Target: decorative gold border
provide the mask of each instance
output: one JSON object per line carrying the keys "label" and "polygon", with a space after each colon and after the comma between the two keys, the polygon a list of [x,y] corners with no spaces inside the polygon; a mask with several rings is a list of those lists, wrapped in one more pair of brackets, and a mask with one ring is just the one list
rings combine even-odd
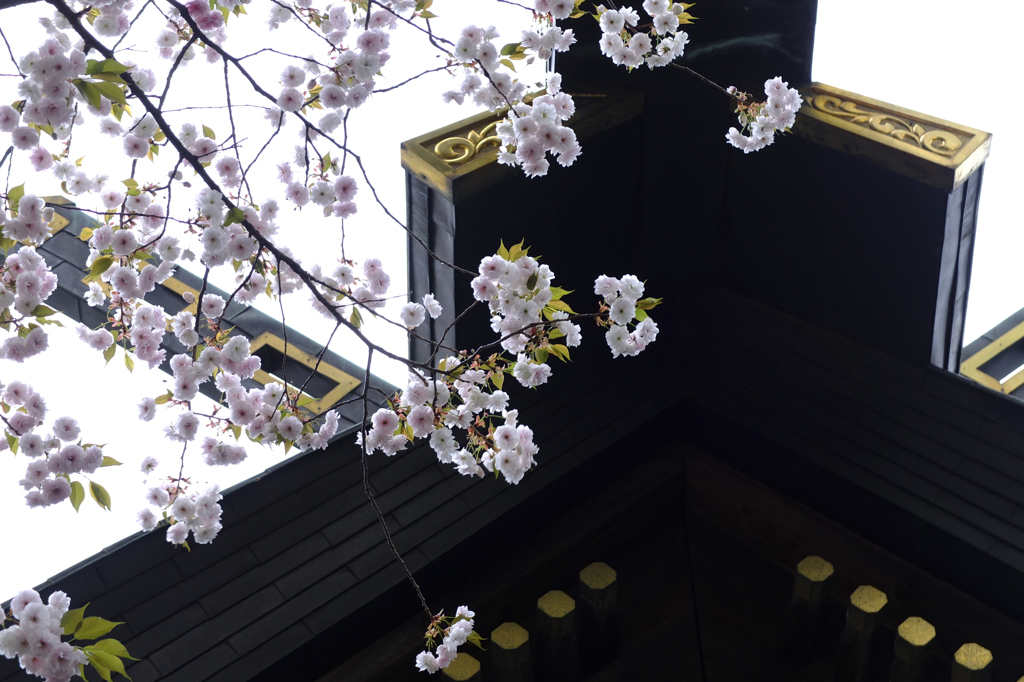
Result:
{"label": "decorative gold border", "polygon": [[[317,366],[317,358],[291,344],[286,345],[282,338],[270,332],[263,332],[250,341],[250,353],[254,353],[260,347],[269,345],[312,370],[316,368],[317,372],[336,382],[337,386],[321,398],[302,406],[314,414],[319,414],[328,409],[355,388],[360,385],[361,381],[324,361]],[[258,370],[254,376],[254,380],[264,385],[276,382],[284,383],[283,379],[277,378],[263,370]],[[297,390],[298,386],[288,386]]]}
{"label": "decorative gold border", "polygon": [[1018,341],[1024,337],[1024,322],[1021,322],[962,363],[960,369],[960,373],[995,391],[1010,394],[1024,384],[1024,371],[1018,372],[1002,382],[980,370],[980,366],[988,362]]}
{"label": "decorative gold border", "polygon": [[991,147],[991,134],[976,129],[827,85],[815,82],[800,89],[804,102],[792,131],[798,135],[847,154],[863,157],[877,164],[949,192],[961,184],[985,162]]}

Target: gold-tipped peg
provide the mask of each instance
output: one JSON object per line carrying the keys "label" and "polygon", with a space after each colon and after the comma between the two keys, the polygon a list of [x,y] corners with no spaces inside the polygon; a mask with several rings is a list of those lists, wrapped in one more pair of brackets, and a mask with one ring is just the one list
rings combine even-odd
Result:
{"label": "gold-tipped peg", "polygon": [[993,662],[992,652],[977,643],[966,643],[959,648],[954,655],[951,678],[952,682],[990,682],[992,676]]}

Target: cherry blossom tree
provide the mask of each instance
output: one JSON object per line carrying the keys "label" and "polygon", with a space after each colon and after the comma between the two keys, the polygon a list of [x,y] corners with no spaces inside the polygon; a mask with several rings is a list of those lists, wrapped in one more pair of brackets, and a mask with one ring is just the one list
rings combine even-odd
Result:
{"label": "cherry blossom tree", "polygon": [[[230,466],[267,444],[323,449],[339,431],[338,403],[314,415],[304,408],[302,383],[245,388],[261,366],[246,340],[222,322],[228,305],[298,297],[366,348],[366,380],[344,401],[363,405],[358,436],[364,462],[377,451],[391,457],[421,439],[464,476],[492,475],[518,485],[542,450],[503,389],[506,379],[533,388],[549,382],[554,357],[564,362],[581,342],[583,320],[598,324],[613,357],[637,355],[656,339],[659,329],[649,313],[659,304],[636,275],[596,276],[592,311],[573,311],[550,266],[539,263],[524,244],[500,247],[472,269],[440,259],[413,235],[415,243],[448,268],[472,276],[473,306],[487,306],[495,340],[476,349],[457,349],[434,339],[428,362],[413,361],[375,341],[372,326],[389,325],[415,337],[427,317],[438,319],[442,307],[430,292],[416,301],[394,290],[381,258],[348,258],[344,231],[363,203],[378,204],[393,223],[405,227],[381,198],[363,156],[352,150],[359,131],[350,129],[350,114],[372,99],[432,72],[448,72],[440,99],[500,111],[498,160],[534,177],[546,175],[552,161],[571,167],[582,150],[570,124],[576,104],[550,67],[537,88],[515,66],[546,63],[575,44],[572,20],[600,22],[600,51],[625,69],[672,67],[694,73],[674,61],[685,52],[690,5],[663,0],[645,0],[640,10],[575,0],[537,0],[531,5],[495,0],[522,11],[517,35],[500,37],[483,10],[453,36],[435,31],[433,0],[283,1],[181,0],[39,0],[38,17],[47,34],[43,42],[18,55],[3,34],[13,70],[0,101],[0,130],[12,140],[3,158],[10,172],[3,194],[0,282],[0,357],[17,362],[46,351],[54,310],[45,304],[58,281],[36,249],[49,237],[54,208],[37,191],[44,177],[60,180],[62,191],[99,223],[81,233],[91,249],[85,264],[88,303],[106,312],[104,325],[77,328],[82,343],[109,360],[121,352],[126,365],[170,363],[174,388],[139,405],[140,419],[163,417],[166,437],[182,447],[179,472],[148,492],[138,523],[176,545],[210,543],[222,530],[219,488],[190,486],[185,455],[198,451],[206,464]],[[53,418],[29,377],[3,377],[0,414],[5,436],[0,445],[25,458],[25,503],[35,508],[67,502],[77,511],[87,495],[109,510],[111,499],[102,484],[102,467],[118,465],[72,416]],[[67,680],[90,664],[108,680],[129,653],[113,638],[83,646],[67,642],[100,638],[116,625],[71,608],[69,596],[56,591],[45,605],[34,590],[17,595],[0,632],[0,654],[17,658],[28,672],[50,680]],[[725,140],[746,153],[763,148],[793,125],[801,97],[778,77],[766,83],[764,102],[696,75],[734,100],[740,126],[729,130]],[[427,647],[415,661],[427,673],[446,667],[462,644],[476,641],[472,611],[462,605],[451,619],[430,609],[409,571],[428,622]],[[301,215],[325,216],[338,230],[337,248],[316,262],[302,262],[290,245],[290,223]],[[170,316],[145,298],[181,266],[203,277],[194,309]],[[199,63],[222,69],[224,105],[217,115],[231,131],[221,138],[204,120],[213,110],[181,83]],[[382,86],[395,41],[415,39],[441,63],[393,86]],[[386,407],[370,412],[370,369],[376,356],[402,363],[408,370],[407,386]],[[252,23],[291,38],[243,49]],[[105,136],[113,154],[79,157],[82,135]],[[215,410],[203,413],[193,402],[208,381],[221,397]],[[168,358],[160,343],[169,332],[185,350]],[[214,280],[231,282],[226,299],[207,288]],[[370,496],[394,555],[401,562],[375,500]],[[131,464],[151,472],[158,464],[150,457]],[[298,143],[281,147],[286,133]]]}

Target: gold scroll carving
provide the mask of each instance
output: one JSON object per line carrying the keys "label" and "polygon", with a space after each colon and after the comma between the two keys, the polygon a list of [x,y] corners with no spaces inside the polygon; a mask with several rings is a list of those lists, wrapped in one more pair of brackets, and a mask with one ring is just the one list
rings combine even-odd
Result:
{"label": "gold scroll carving", "polygon": [[434,153],[448,164],[453,165],[466,163],[485,151],[496,150],[502,145],[501,139],[494,132],[499,121],[493,121],[479,131],[471,131],[463,137],[459,136],[446,138],[438,142],[434,147]]}
{"label": "gold scroll carving", "polygon": [[795,134],[814,143],[833,148],[841,153],[859,157],[872,163],[947,192],[952,192],[977,171],[988,156],[992,138],[990,134],[970,127],[821,83],[814,82],[799,88],[805,102],[797,115],[797,124],[792,128]]}
{"label": "gold scroll carving", "polygon": [[845,101],[835,96],[820,94],[812,97],[810,103],[815,109],[829,115],[846,119],[852,123],[866,126],[873,130],[941,156],[952,157],[963,145],[963,141],[953,132],[937,128],[928,130],[918,122],[911,119],[898,117],[886,112],[864,110],[858,103]]}

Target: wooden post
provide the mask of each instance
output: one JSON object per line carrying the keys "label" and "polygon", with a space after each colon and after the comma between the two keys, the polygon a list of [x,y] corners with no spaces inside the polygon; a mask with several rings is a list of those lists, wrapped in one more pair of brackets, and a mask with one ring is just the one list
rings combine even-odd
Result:
{"label": "wooden post", "polygon": [[794,581],[794,587],[786,622],[784,650],[804,662],[814,657],[820,650],[823,643],[821,624],[826,615],[828,601],[834,570],[832,564],[819,556],[808,556],[798,563]]}
{"label": "wooden post", "polygon": [[491,632],[490,641],[490,654],[493,667],[493,674],[496,682],[529,682],[532,678],[530,661],[529,640],[529,632],[514,622],[506,622]]}
{"label": "wooden post", "polygon": [[992,675],[992,666],[993,656],[989,650],[975,643],[968,643],[961,646],[954,655],[951,678],[952,682],[990,682]]}
{"label": "wooden post", "polygon": [[872,644],[881,613],[887,602],[887,597],[883,592],[871,586],[864,585],[857,588],[851,595],[848,607],[846,624],[842,634],[836,664],[835,682],[862,682],[869,674],[874,661]]}
{"label": "wooden post", "polygon": [[934,639],[936,634],[935,629],[930,623],[919,617],[909,617],[898,628],[894,644],[894,658],[890,671],[890,682],[915,682],[919,676],[929,653],[931,643]]}
{"label": "wooden post", "polygon": [[550,591],[537,601],[537,622],[539,634],[537,645],[536,678],[542,682],[573,682],[577,675],[577,656],[578,646],[575,631],[576,609],[574,600],[562,591]]}
{"label": "wooden post", "polygon": [[617,572],[604,563],[596,561],[580,571],[579,578],[580,599],[581,603],[579,631],[580,645],[582,652],[581,667],[586,668],[585,672],[596,671],[619,656],[621,640],[620,626],[621,620],[616,602],[617,594]]}
{"label": "wooden post", "polygon": [[454,660],[442,671],[445,678],[461,682],[481,682],[480,664],[478,660],[468,653],[461,652],[456,655]]}

